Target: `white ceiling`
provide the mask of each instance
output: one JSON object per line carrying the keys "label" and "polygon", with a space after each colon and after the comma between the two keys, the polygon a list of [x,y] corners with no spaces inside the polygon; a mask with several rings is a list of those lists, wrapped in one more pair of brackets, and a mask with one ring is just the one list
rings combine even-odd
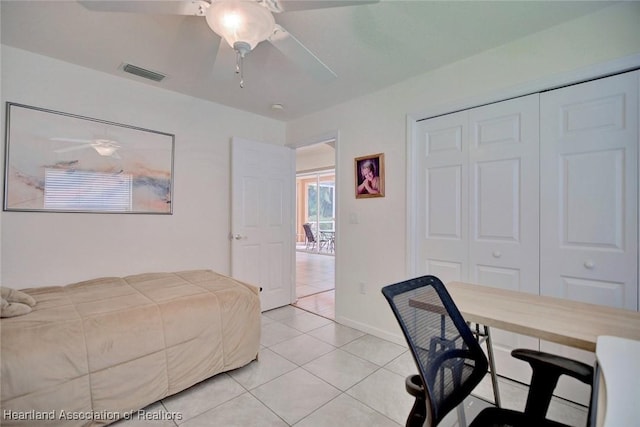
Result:
{"label": "white ceiling", "polygon": [[[596,11],[614,3],[610,1],[420,1],[383,0],[374,4],[281,13],[275,19],[337,74],[337,78],[327,82],[316,81],[266,41],[260,44],[245,58],[245,87],[240,89],[235,72],[235,57],[231,48],[208,28],[204,17],[103,12],[91,11],[74,1],[0,0],[1,43],[86,67],[190,95],[258,114],[286,121],[332,106],[525,36]],[[168,75],[164,81],[157,83],[124,73],[121,68],[125,62]],[[273,103],[283,104],[284,110],[271,109]]]}

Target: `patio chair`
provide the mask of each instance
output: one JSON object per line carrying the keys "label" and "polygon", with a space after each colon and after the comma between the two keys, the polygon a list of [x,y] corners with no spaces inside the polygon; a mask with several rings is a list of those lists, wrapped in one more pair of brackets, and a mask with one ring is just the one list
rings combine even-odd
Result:
{"label": "patio chair", "polygon": [[305,249],[308,250],[312,250],[316,248],[317,245],[320,250],[323,246],[328,245],[329,241],[326,237],[323,237],[322,232],[319,241],[313,231],[310,223],[304,223],[303,226],[305,233],[306,240],[306,244]]}

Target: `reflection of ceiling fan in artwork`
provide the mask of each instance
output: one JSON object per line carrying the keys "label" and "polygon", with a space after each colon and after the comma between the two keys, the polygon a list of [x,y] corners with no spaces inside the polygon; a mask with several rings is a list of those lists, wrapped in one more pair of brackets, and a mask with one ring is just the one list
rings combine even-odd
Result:
{"label": "reflection of ceiling fan in artwork", "polygon": [[87,9],[105,12],[126,12],[152,14],[188,15],[204,16],[210,28],[236,51],[236,71],[240,76],[240,86],[243,87],[242,70],[242,61],[246,54],[251,51],[261,42],[268,41],[292,61],[319,80],[329,80],[335,78],[336,74],[289,32],[277,24],[273,14],[296,11],[376,3],[380,0],[199,0],[165,1],[80,1]]}
{"label": "reflection of ceiling fan in artwork", "polygon": [[114,140],[103,138],[89,139],[57,138],[51,138],[52,141],[59,141],[76,143],[81,144],[54,150],[55,153],[61,153],[92,148],[101,156],[118,159],[122,158],[118,155],[117,150],[122,147]]}

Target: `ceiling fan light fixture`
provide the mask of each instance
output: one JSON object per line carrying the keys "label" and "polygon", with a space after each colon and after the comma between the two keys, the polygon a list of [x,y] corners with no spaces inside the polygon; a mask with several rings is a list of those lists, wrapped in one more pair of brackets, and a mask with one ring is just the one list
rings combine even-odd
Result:
{"label": "ceiling fan light fixture", "polygon": [[206,19],[208,24],[213,31],[220,36],[225,39],[228,44],[235,49],[238,42],[243,42],[242,46],[249,45],[249,50],[253,50],[257,44],[267,39],[272,33],[275,27],[275,19],[269,10],[254,0],[217,0],[212,2],[206,13]]}
{"label": "ceiling fan light fixture", "polygon": [[91,145],[97,153],[101,156],[112,156],[117,150],[120,146],[115,141],[104,139],[96,139]]}
{"label": "ceiling fan light fixture", "polygon": [[108,147],[94,146],[95,151],[101,156],[111,156],[116,152],[117,148],[113,147]]}

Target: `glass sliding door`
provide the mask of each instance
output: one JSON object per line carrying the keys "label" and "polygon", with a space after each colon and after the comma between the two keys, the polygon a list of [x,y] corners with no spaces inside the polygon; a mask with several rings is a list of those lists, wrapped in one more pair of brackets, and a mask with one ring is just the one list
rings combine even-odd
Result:
{"label": "glass sliding door", "polygon": [[[298,236],[297,247],[316,252],[322,252],[333,253],[334,249],[335,217],[335,170],[331,170],[307,174],[301,174],[297,176],[297,222]],[[309,224],[315,241],[310,241],[305,232],[303,224]]]}

